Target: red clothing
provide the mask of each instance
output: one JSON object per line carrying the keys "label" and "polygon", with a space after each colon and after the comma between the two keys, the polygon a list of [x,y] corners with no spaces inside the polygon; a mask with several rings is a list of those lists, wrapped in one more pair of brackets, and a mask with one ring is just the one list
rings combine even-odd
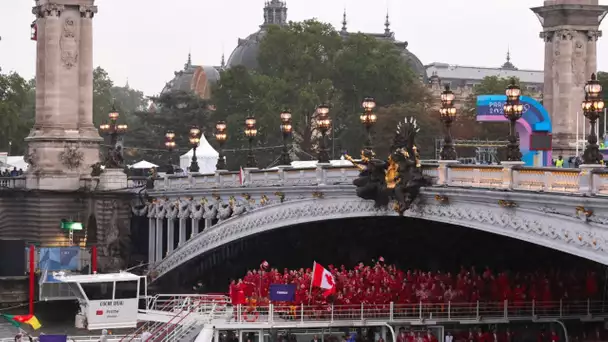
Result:
{"label": "red clothing", "polygon": [[438,342],[438,340],[435,336],[431,334],[428,334],[424,336],[423,339],[424,342]]}

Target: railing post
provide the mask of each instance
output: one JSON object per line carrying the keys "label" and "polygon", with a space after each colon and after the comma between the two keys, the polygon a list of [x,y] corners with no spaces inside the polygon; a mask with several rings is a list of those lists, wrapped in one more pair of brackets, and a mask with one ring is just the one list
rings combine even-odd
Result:
{"label": "railing post", "polygon": [[240,324],[242,321],[242,313],[241,308],[242,310],[242,306],[243,305],[239,304],[237,306],[237,312],[238,318],[237,316],[237,320]]}
{"label": "railing post", "polygon": [[364,319],[364,305],[365,304],[361,303],[361,314],[360,312],[361,316],[361,321],[365,320]]}
{"label": "railing post", "polygon": [[596,189],[593,183],[593,170],[597,168],[603,168],[604,166],[600,164],[594,165],[596,164],[584,164],[579,166],[580,170],[579,179],[579,193],[585,195],[590,195],[594,193]]}
{"label": "railing post", "polygon": [[300,314],[301,322],[304,322],[304,305],[302,302],[301,307],[301,312]]}
{"label": "railing post", "polygon": [[269,311],[268,316],[269,314],[268,322],[271,323],[273,322],[273,311],[274,307],[272,303],[270,303],[269,306]]}
{"label": "railing post", "polygon": [[419,303],[419,319],[422,320],[423,318],[423,305],[421,300]]}
{"label": "railing post", "polygon": [[591,311],[590,306],[591,302],[590,304],[590,300],[588,297],[587,302],[587,315],[590,316],[591,316]]}
{"label": "railing post", "polygon": [[334,320],[334,307],[335,309],[333,302],[331,305],[331,322],[335,321]]}
{"label": "railing post", "polygon": [[448,321],[451,320],[451,301],[448,301],[448,311],[447,309],[448,313],[447,311],[448,317]]}
{"label": "railing post", "polygon": [[479,319],[480,317],[480,308],[479,301],[477,301],[476,304],[476,318]]}
{"label": "railing post", "polygon": [[394,302],[391,301],[390,303],[389,320],[392,321],[394,320]]}
{"label": "railing post", "polygon": [[560,299],[559,306],[559,316],[560,318],[563,317],[563,301],[564,300]]}
{"label": "railing post", "polygon": [[514,169],[523,165],[524,165],[524,162],[518,161],[504,161],[500,163],[503,167],[503,189],[510,190],[512,190],[515,184],[514,179]]}
{"label": "railing post", "polygon": [[532,316],[534,319],[535,315],[535,299],[533,299],[532,302]]}
{"label": "railing post", "polygon": [[505,319],[509,318],[508,317],[508,300],[504,300],[503,305],[503,314]]}
{"label": "railing post", "polygon": [[437,185],[449,185],[449,169],[450,165],[456,164],[460,163],[458,161],[454,160],[439,160]]}

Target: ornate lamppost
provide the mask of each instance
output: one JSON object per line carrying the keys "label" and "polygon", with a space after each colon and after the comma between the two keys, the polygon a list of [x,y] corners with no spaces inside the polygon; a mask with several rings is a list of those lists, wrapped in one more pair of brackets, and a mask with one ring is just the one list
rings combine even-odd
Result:
{"label": "ornate lamppost", "polygon": [[520,162],[522,157],[519,145],[519,138],[516,133],[515,126],[517,121],[522,117],[523,111],[523,106],[520,101],[521,89],[516,84],[515,79],[512,79],[506,91],[507,100],[503,108],[505,117],[509,120],[510,124],[509,125],[510,131],[508,139],[507,152],[507,161],[516,162]]}
{"label": "ornate lamppost", "polygon": [[317,115],[316,122],[317,120],[317,125],[321,133],[321,138],[319,144],[318,159],[318,163],[323,164],[329,164],[330,160],[325,140],[326,140],[326,135],[331,126],[331,120],[329,117],[329,107],[324,104],[318,106],[317,111]]}
{"label": "ornate lamppost", "polygon": [[218,160],[216,166],[216,170],[226,170],[225,157],[223,153],[223,146],[227,139],[227,131],[226,133],[227,126],[225,121],[218,121],[216,124],[216,129],[215,138],[218,143],[219,147],[219,151]]}
{"label": "ornate lamppost", "polygon": [[600,164],[603,159],[602,155],[599,151],[598,143],[598,138],[596,134],[596,125],[599,117],[604,108],[604,103],[602,97],[601,98],[602,87],[597,78],[595,73],[591,75],[591,79],[585,84],[585,99],[582,104],[584,115],[590,121],[590,132],[588,136],[587,143],[583,156],[583,163],[589,165],[596,164]]}
{"label": "ornate lamppost", "polygon": [[445,127],[444,143],[441,152],[440,156],[442,160],[457,160],[457,155],[454,146],[451,132],[451,128],[452,124],[456,117],[456,110],[454,103],[455,95],[450,89],[449,85],[446,85],[444,91],[441,95],[441,102],[440,115]]}
{"label": "ornate lamppost", "polygon": [[171,130],[166,132],[165,137],[165,145],[169,152],[169,163],[168,167],[167,174],[173,174],[174,172],[173,164],[172,159],[172,152],[174,149],[176,145],[175,140],[175,133]]}
{"label": "ornate lamppost", "polygon": [[282,134],[283,149],[280,158],[280,165],[287,166],[291,166],[291,159],[289,153],[289,149],[287,145],[288,138],[291,136],[293,127],[292,126],[292,120],[291,122],[292,115],[290,111],[286,110],[280,114],[281,123],[280,127]]}
{"label": "ornate lamppost", "polygon": [[193,149],[193,155],[191,161],[190,168],[190,172],[194,173],[198,173],[199,171],[199,166],[197,161],[196,152],[198,146],[200,141],[200,136],[201,132],[199,128],[196,126],[192,126],[189,132],[189,142]]}
{"label": "ornate lamppost", "polygon": [[364,149],[371,151],[373,150],[372,141],[371,130],[377,120],[377,116],[373,111],[376,105],[374,98],[365,98],[362,103],[362,107],[364,108],[364,113],[360,115],[360,119],[366,130],[366,135],[367,135],[365,144]]}
{"label": "ornate lamppost", "polygon": [[100,129],[104,135],[110,136],[110,146],[108,147],[108,151],[105,162],[105,166],[108,168],[123,168],[122,146],[118,146],[118,138],[125,133],[128,127],[126,124],[117,124],[117,121],[120,116],[113,103],[111,112],[109,114],[109,122],[104,124],[100,125]]}
{"label": "ornate lamppost", "polygon": [[245,121],[245,135],[248,139],[248,151],[246,167],[251,168],[257,168],[257,161],[254,154],[253,149],[253,141],[257,135],[256,120],[253,116],[248,116]]}

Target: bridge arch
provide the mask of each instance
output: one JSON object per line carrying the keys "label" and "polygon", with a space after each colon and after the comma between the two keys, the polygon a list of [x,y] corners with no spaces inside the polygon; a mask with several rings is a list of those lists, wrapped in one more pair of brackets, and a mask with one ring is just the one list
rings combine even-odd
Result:
{"label": "bridge arch", "polygon": [[[497,201],[489,195],[486,200],[479,198],[475,201],[471,201],[471,197],[463,193],[461,200],[455,199],[447,203],[447,196],[426,192],[419,203],[406,212],[405,216],[450,224],[506,236],[564,252],[604,264],[608,264],[608,255],[605,235],[607,222],[591,222],[576,215],[565,215],[563,211],[543,206],[516,206],[514,201],[501,200]],[[249,212],[230,218],[206,229],[175,250],[152,268],[157,279],[198,256],[234,241],[265,232],[306,223],[338,219],[379,216],[397,216],[393,210],[375,208],[373,202],[362,200],[351,195],[340,195],[333,197],[300,199],[259,207]],[[536,193],[534,203],[543,203]]]}

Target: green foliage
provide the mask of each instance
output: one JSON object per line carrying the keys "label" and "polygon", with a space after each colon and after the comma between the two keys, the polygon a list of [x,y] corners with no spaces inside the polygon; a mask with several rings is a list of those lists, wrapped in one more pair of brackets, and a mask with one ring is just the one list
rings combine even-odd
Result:
{"label": "green foliage", "polygon": [[[279,113],[287,108],[292,114],[294,149],[301,159],[315,159],[319,135],[315,127],[315,108],[323,102],[331,106],[332,130],[329,134],[330,152],[333,158],[338,158],[343,150],[357,155],[365,139],[364,130],[359,119],[363,97],[375,97],[379,107],[390,107],[385,122],[396,122],[403,119],[405,115],[426,116],[430,102],[426,91],[393,44],[361,34],[352,35],[345,39],[329,25],[312,20],[289,24],[283,27],[272,26],[260,43],[258,59],[259,69],[251,71],[239,66],[222,72],[221,79],[212,92],[212,101],[217,109],[212,117],[214,121],[226,120],[229,128],[228,147],[238,151],[246,148],[246,141],[243,136],[244,119],[249,115],[255,115],[258,122],[259,136],[255,143],[268,148],[262,153],[257,153],[261,165],[266,166],[273,163],[280,154],[279,148],[269,148],[281,144]],[[243,164],[244,153],[229,154],[227,158],[231,170]],[[378,134],[375,145],[380,149],[390,146],[395,126],[389,138]]]}
{"label": "green foliage", "polygon": [[113,98],[112,94],[113,82],[106,71],[100,67],[96,67],[93,72],[93,121],[95,126],[97,127],[108,120],[108,113],[111,111],[113,103]]}
{"label": "green foliage", "polygon": [[27,135],[34,122],[35,112],[35,90],[33,82],[28,82],[16,73],[0,74],[0,151],[10,151],[12,155],[24,153],[26,146],[23,140]]}
{"label": "green foliage", "polygon": [[[173,164],[178,164],[177,155],[185,153],[190,149],[188,140],[190,127],[196,124],[209,139],[211,131],[208,118],[209,114],[208,103],[193,93],[187,92],[171,92],[152,99],[157,109],[152,111],[145,110],[135,112],[129,132],[125,137],[126,146],[134,146],[138,148],[126,149],[126,156],[131,160],[145,160],[160,165],[167,165],[171,156]],[[172,154],[159,152],[164,150],[165,134],[169,129],[175,132],[176,151]]]}

